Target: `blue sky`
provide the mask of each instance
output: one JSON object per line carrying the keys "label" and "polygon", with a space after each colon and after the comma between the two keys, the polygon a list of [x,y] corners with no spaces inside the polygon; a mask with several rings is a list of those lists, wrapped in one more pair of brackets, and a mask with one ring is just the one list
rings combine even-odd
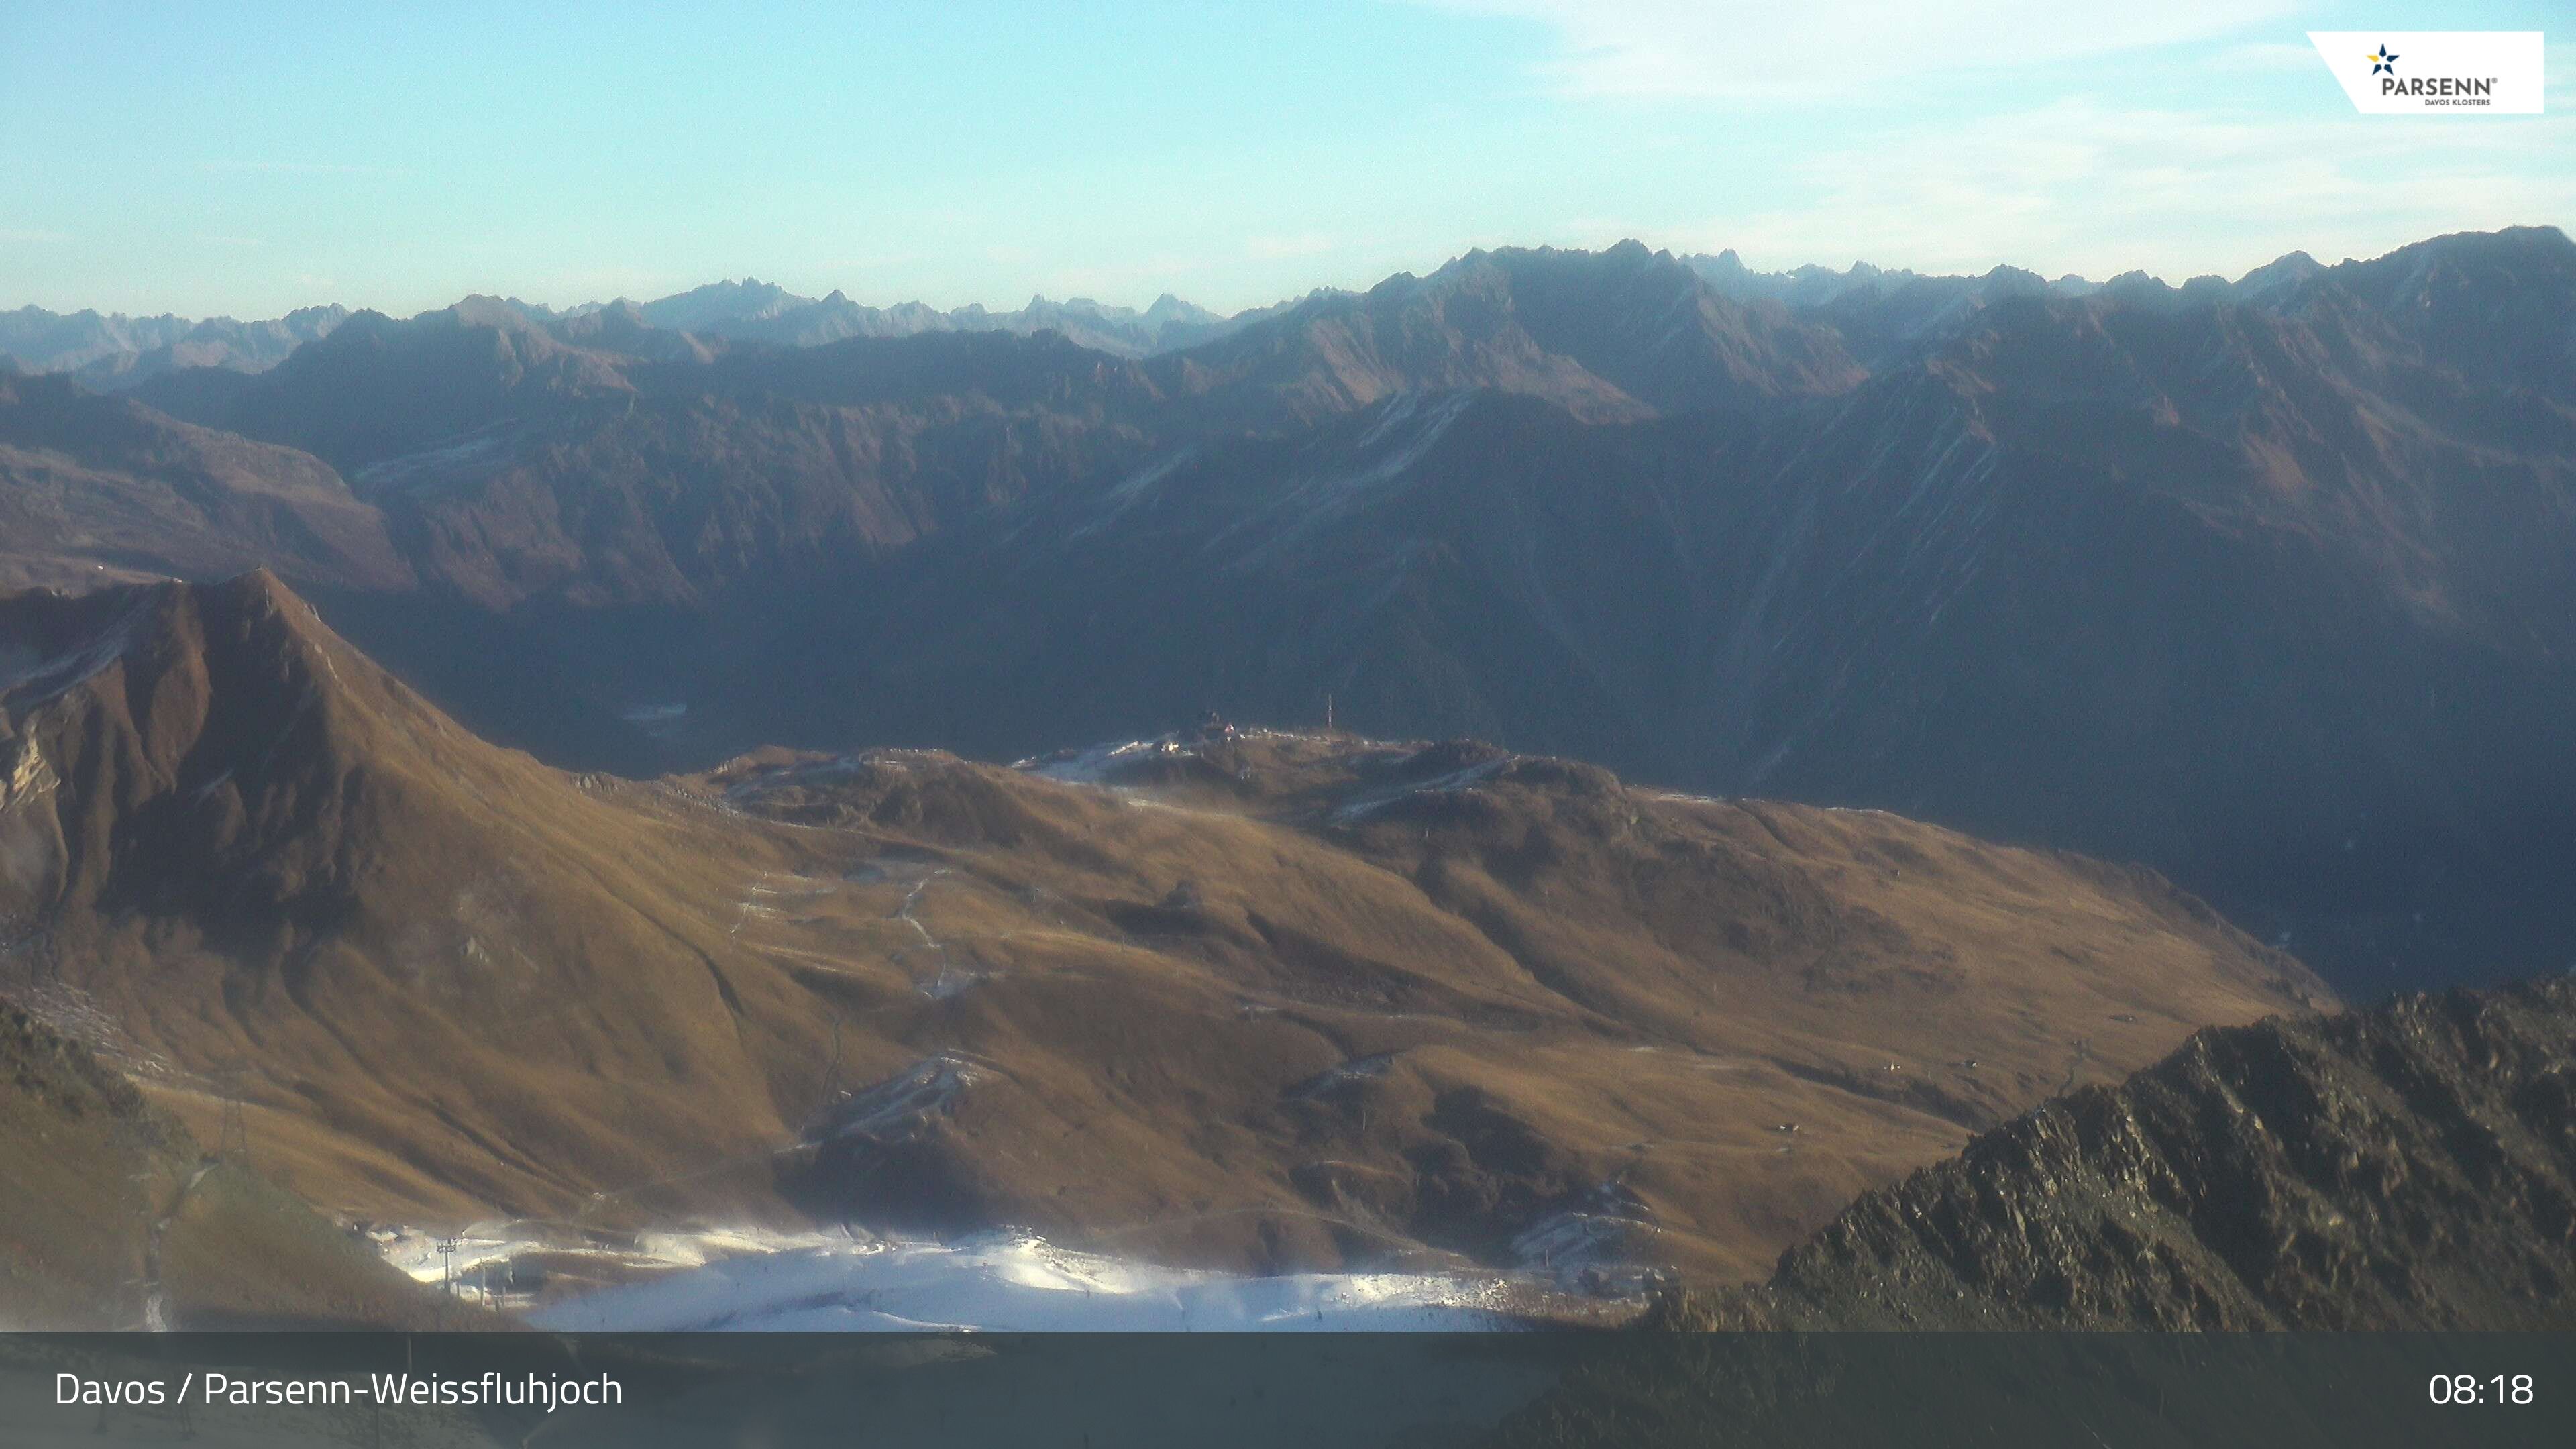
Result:
{"label": "blue sky", "polygon": [[1307,0],[1291,5],[1117,4],[188,4],[0,0],[0,305],[261,316],[324,300],[406,314],[480,290],[563,304],[748,275],[873,302],[1016,305],[1033,293],[1142,304],[1164,289],[1225,309],[1431,266],[1479,244],[1603,245],[1629,235],[1679,252],[1735,247],[1756,267],[1853,261],[1977,272],[2004,260],[2045,273],[2236,273],[2295,247],[2331,261],[2446,231],[2536,221],[2576,228],[2576,49],[2552,35],[2548,116],[2358,117],[2303,38],[2307,29],[2548,29],[2561,4],[2163,0],[2087,9],[2059,1]]}

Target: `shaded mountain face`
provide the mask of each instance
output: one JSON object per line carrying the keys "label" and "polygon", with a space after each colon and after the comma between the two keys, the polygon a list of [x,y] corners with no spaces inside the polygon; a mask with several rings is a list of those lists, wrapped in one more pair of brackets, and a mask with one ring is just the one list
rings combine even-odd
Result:
{"label": "shaded mountain face", "polygon": [[[2550,720],[2576,701],[2567,647],[2576,630],[2576,599],[2562,586],[2576,491],[2575,373],[2458,345],[2435,305],[2404,322],[2326,279],[2285,310],[2016,301],[1912,371],[1873,381],[1874,397],[1787,462],[1793,503],[1764,528],[1770,569],[1722,638],[1721,688],[1756,707],[1734,719],[1747,788],[1872,802],[2171,866],[2247,919],[2336,961],[2352,981],[2397,984],[2391,961],[2439,954],[2533,967],[2556,964],[2569,918],[2545,904],[2567,859],[2546,823],[2576,805],[2576,790],[2545,757]],[[2566,312],[2549,277],[2477,303]],[[1801,580],[1845,580],[1823,598]]]}
{"label": "shaded mountain face", "polygon": [[503,418],[544,415],[617,398],[630,391],[613,356],[563,342],[507,304],[478,298],[403,322],[362,311],[323,341],[239,389],[219,418],[221,424],[248,435],[309,451],[345,472],[475,432]]}
{"label": "shaded mountain face", "polygon": [[579,607],[690,604],[749,580],[765,585],[910,542],[955,515],[1004,507],[1035,491],[1118,467],[1139,453],[1145,436],[1134,419],[1160,397],[1132,367],[1051,337],[929,336],[897,344],[863,339],[802,351],[717,352],[614,308],[543,324],[508,304],[479,299],[402,323],[367,314],[273,373],[216,395],[145,394],[203,421],[312,452],[342,472],[439,592],[497,611],[545,597]]}
{"label": "shaded mountain face", "polygon": [[376,511],[362,504],[336,472],[309,455],[184,423],[131,401],[88,394],[66,378],[0,373],[0,585],[79,587],[175,574],[222,575],[270,562],[323,586],[399,590],[415,582]]}
{"label": "shaded mountain face", "polygon": [[[1490,393],[1404,398],[1285,439],[1184,444],[1105,488],[1057,495],[902,561],[895,593],[848,600],[824,632],[863,643],[801,679],[850,732],[1016,754],[1044,743],[1021,719],[1073,717],[1101,732],[1215,703],[1272,717],[1319,718],[1330,695],[1348,720],[1491,734],[1691,786],[1885,807],[2160,865],[2370,990],[2423,970],[2464,974],[2562,960],[2576,925],[2555,902],[2576,787],[2547,744],[2575,699],[2576,597],[2562,586],[2576,540],[2576,417],[2550,325],[2488,330],[2506,312],[2567,320],[2572,248],[2555,235],[2433,242],[2413,255],[2322,272],[2279,307],[1985,289],[1913,354],[1822,410],[1756,406],[1607,426]],[[2400,276],[2425,278],[2402,304],[2365,298]]]}
{"label": "shaded mountain face", "polygon": [[2493,991],[2402,997],[2370,1011],[2203,1031],[2168,1059],[2114,1087],[2089,1087],[1978,1138],[1957,1158],[1865,1195],[1829,1227],[1783,1256],[1770,1284],[1755,1293],[1682,1305],[1681,1318],[1713,1324],[1848,1328],[2563,1329],[2576,1319],[2568,1292],[2576,1273],[2576,985],[2554,979]]}
{"label": "shaded mountain face", "polygon": [[1632,242],[1602,253],[1510,249],[1470,253],[1424,279],[1398,275],[1363,296],[1319,296],[1234,336],[1152,364],[1175,394],[1205,398],[1225,416],[1263,423],[1312,420],[1361,408],[1401,393],[1483,388],[1542,397],[1587,421],[1617,421],[1763,398],[1827,395],[1846,389],[1862,376],[1833,333],[1792,317],[1775,303],[1737,304],[1704,285],[1684,264]]}
{"label": "shaded mountain face", "polygon": [[[1702,666],[1684,632],[1702,586],[1695,546],[1705,502],[1656,484],[1669,446],[1727,452],[1766,446],[1757,428],[1716,414],[1637,431],[1592,429],[1535,400],[1465,392],[1405,397],[1294,438],[1202,442],[1163,453],[1105,490],[1065,491],[997,519],[968,524],[888,568],[876,589],[800,611],[794,628],[854,646],[808,665],[797,687],[767,694],[790,738],[936,739],[973,753],[1015,757],[1051,743],[1029,729],[1041,713],[1078,736],[1115,734],[1147,721],[1189,718],[1211,701],[1256,717],[1321,720],[1330,697],[1346,721],[1400,720],[1431,734],[1484,734],[1537,750],[1625,760],[1650,779],[1709,780],[1703,734],[1685,721]],[[699,727],[725,735],[748,725],[725,714],[749,689],[715,685]],[[749,675],[795,643],[752,645],[736,668]]]}
{"label": "shaded mountain face", "polygon": [[[1146,734],[1212,706],[1272,719],[1342,718],[1386,735],[1483,734],[1679,787],[1893,808],[1989,834],[2150,862],[2359,989],[2555,964],[2576,949],[2576,920],[2557,901],[2576,780],[2546,746],[2576,697],[2567,568],[2576,558],[2576,245],[2547,228],[2438,238],[2367,263],[2285,258],[2234,283],[2059,285],[2004,267],[1977,279],[1878,273],[1767,291],[1646,249],[1484,252],[1358,296],[1320,295],[1197,347],[1130,361],[1051,336],[937,332],[797,348],[673,332],[631,306],[564,317],[484,298],[400,324],[363,316],[268,374],[173,372],[139,395],[195,422],[316,455],[374,518],[417,583],[357,581],[284,556],[332,618],[483,731],[583,767],[696,769],[757,744],[921,743],[1009,759],[1077,737]],[[125,529],[114,566],[189,576],[278,547],[226,525],[221,549],[167,526]],[[795,301],[742,283],[691,304],[766,313]]]}
{"label": "shaded mountain face", "polygon": [[736,1221],[805,1216],[940,1229],[1009,1222],[1118,1250],[1252,1267],[1409,1257],[1557,1267],[1620,1256],[1738,1278],[1844,1202],[2058,1089],[2148,1062],[2196,1027],[2325,1001],[2315,980],[2148,873],[1995,846],[1886,815],[1699,800],[1630,788],[1600,769],[1480,747],[1260,734],[1079,754],[1014,771],[932,753],[756,754],[704,775],[643,784],[561,773],[476,740],[325,628],[304,601],[262,573],[213,586],[163,585],[0,601],[0,895],[13,993],[69,1005],[203,1138],[217,1135],[223,1081],[264,1171],[328,1210],[456,1224],[503,1211],[609,1230],[686,1216]]}

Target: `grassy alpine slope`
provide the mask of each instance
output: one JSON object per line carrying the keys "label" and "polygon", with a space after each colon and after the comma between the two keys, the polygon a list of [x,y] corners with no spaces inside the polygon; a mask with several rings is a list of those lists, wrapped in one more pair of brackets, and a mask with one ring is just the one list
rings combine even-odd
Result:
{"label": "grassy alpine slope", "polygon": [[328,1211],[444,1226],[504,1213],[591,1227],[843,1217],[903,1228],[1010,1222],[1101,1249],[1240,1267],[1469,1259],[1561,1269],[1629,1258],[1740,1281],[1850,1201],[2053,1093],[2144,1066],[2200,1026],[2328,1003],[2315,980],[2149,873],[1984,843],[1888,815],[1664,796],[1585,766],[1483,748],[1264,734],[1056,764],[1071,782],[932,753],[756,754],[705,775],[643,783],[561,773],[475,739],[337,637],[273,577],[0,600],[0,906],[141,1060],[161,1101],[211,1141],[230,1080],[265,1171]]}

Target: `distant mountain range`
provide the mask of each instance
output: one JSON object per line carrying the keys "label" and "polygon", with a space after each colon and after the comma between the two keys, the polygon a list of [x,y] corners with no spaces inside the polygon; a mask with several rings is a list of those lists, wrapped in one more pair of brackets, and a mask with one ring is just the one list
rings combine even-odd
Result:
{"label": "distant mountain range", "polygon": [[[1058,302],[1039,295],[1017,310],[993,311],[975,303],[945,311],[916,301],[880,307],[854,302],[839,290],[815,299],[748,277],[720,281],[647,302],[588,303],[561,309],[511,298],[467,298],[460,308],[503,308],[533,324],[565,322],[612,309],[629,309],[646,326],[707,337],[809,348],[856,337],[893,338],[940,332],[1056,333],[1079,346],[1120,357],[1139,358],[1196,347],[1298,305],[1295,301],[1223,315],[1165,293],[1143,310],[1076,297]],[[326,335],[353,314],[341,305],[306,307],[276,319],[242,322],[225,316],[196,321],[169,314],[142,318],[87,310],[63,315],[30,305],[0,315],[0,356],[27,373],[67,372],[94,390],[122,390],[175,370],[212,367],[253,374],[274,366],[298,346]],[[1934,291],[1972,292],[2010,283],[2061,296],[2086,296],[2102,286],[2071,275],[2049,282],[2005,266],[1978,278],[1929,275],[1857,262],[1841,273],[1811,264],[1786,272],[1754,272],[1731,250],[1680,259],[1721,296],[1818,308],[1853,294],[1876,299],[1919,284]],[[2233,284],[2220,277],[2195,277],[2183,289],[2194,296],[2251,296],[2322,268],[2302,251],[2257,269]],[[2164,284],[2132,271],[2110,284],[2155,289]],[[1349,296],[1323,288],[1314,297]]]}
{"label": "distant mountain range", "polygon": [[[647,302],[589,303],[562,309],[513,299],[469,298],[459,306],[499,305],[536,324],[567,321],[612,308],[631,308],[647,326],[709,337],[810,347],[857,337],[890,338],[940,332],[1056,333],[1085,348],[1134,359],[1196,347],[1297,305],[1295,300],[1226,315],[1165,293],[1143,310],[1076,297],[1056,302],[1040,295],[1018,310],[993,311],[975,303],[945,311],[916,301],[880,307],[854,302],[838,289],[818,299],[747,277],[716,282]],[[87,310],[63,315],[30,305],[0,315],[0,355],[26,372],[67,372],[94,389],[122,390],[172,370],[206,366],[255,373],[273,366],[300,344],[324,336],[352,313],[334,304],[304,308],[277,319],[242,322],[224,316],[196,322],[169,314],[140,318]],[[1754,272],[1728,251],[1682,257],[1682,263],[1726,298],[1817,308],[1854,294],[1878,299],[1920,284],[1936,291],[1969,292],[2009,283],[2060,296],[2086,296],[2103,286],[2069,274],[2050,283],[2006,266],[1976,278],[1932,275],[1859,263],[1839,272],[1811,264],[1786,272]],[[2215,276],[2193,278],[2182,289],[2193,296],[2249,298],[2323,268],[2304,252],[2294,252],[2232,283]],[[2131,271],[2108,285],[2158,289],[2165,284]]]}
{"label": "distant mountain range", "polygon": [[[809,347],[856,337],[903,337],[935,332],[1057,333],[1082,346],[1124,357],[1139,357],[1197,345],[1278,310],[1278,306],[1222,316],[1167,294],[1142,310],[1077,298],[1054,302],[1040,295],[1016,311],[991,311],[976,303],[945,312],[915,301],[879,309],[854,302],[837,290],[820,299],[798,296],[776,285],[747,278],[718,282],[646,303],[592,303],[565,309],[511,299],[469,298],[457,305],[468,310],[502,308],[533,323],[569,322],[601,311],[630,308],[648,326],[720,338]],[[142,318],[86,310],[63,315],[30,305],[0,315],[0,356],[26,372],[67,372],[91,388],[120,391],[172,370],[206,366],[253,374],[274,366],[302,343],[323,337],[353,314],[339,305],[308,307],[268,321],[241,322],[222,317],[193,321],[169,315]]]}
{"label": "distant mountain range", "polygon": [[300,345],[326,335],[350,315],[345,307],[329,305],[303,308],[273,320],[241,322],[223,316],[196,322],[170,315],[138,318],[86,310],[66,315],[31,306],[0,314],[0,355],[23,371],[71,373],[88,386],[104,389],[125,388],[170,370],[213,366],[254,373],[275,365]]}
{"label": "distant mountain range", "polygon": [[[1059,333],[1078,345],[1125,358],[1192,348],[1294,305],[1291,301],[1225,316],[1166,293],[1142,310],[1077,297],[1057,302],[1038,295],[1017,311],[991,311],[977,303],[944,311],[916,301],[880,307],[856,303],[838,289],[817,300],[749,277],[716,282],[648,302],[589,303],[563,309],[511,299],[499,303],[535,322],[568,320],[610,308],[632,306],[648,326],[715,337],[810,347],[854,337],[901,337],[933,332]],[[174,369],[209,366],[254,373],[273,366],[296,346],[323,336],[352,314],[335,304],[304,308],[274,320],[239,322],[225,316],[196,322],[169,314],[141,318],[86,310],[65,315],[30,305],[0,315],[0,354],[26,372],[68,372],[95,389],[121,389]],[[1730,251],[1684,259],[1719,291],[1731,297],[1819,305],[1856,288],[1884,289],[1916,280],[1950,281],[1858,263],[1842,274],[1811,265],[1783,273],[1753,273]],[[2078,296],[2093,285],[2070,275],[2051,286]],[[2315,264],[2301,252],[2272,265]]]}
{"label": "distant mountain range", "polygon": [[1224,317],[1165,293],[1143,311],[1076,298],[1058,302],[1039,296],[1017,311],[989,311],[975,304],[944,312],[915,302],[880,309],[853,302],[837,290],[818,300],[796,296],[774,285],[747,278],[740,282],[720,282],[641,305],[642,316],[651,326],[745,340],[809,347],[853,337],[902,337],[928,332],[1000,332],[1022,335],[1054,330],[1076,344],[1119,356],[1136,357],[1188,347],[1212,339],[1278,309],[1263,309]]}
{"label": "distant mountain range", "polygon": [[2153,864],[2354,991],[2560,968],[2576,951],[2562,884],[2575,864],[2576,768],[2554,744],[2576,692],[2576,246],[2553,227],[2443,237],[2330,268],[2297,253],[2234,282],[1930,277],[1872,270],[1755,275],[1727,258],[1509,248],[1221,322],[1182,306],[1082,313],[1130,340],[1109,348],[1063,330],[976,329],[743,283],[566,315],[483,297],[403,321],[360,312],[268,369],[173,367],[112,396],[59,376],[0,380],[0,578],[63,586],[276,567],[342,630],[475,727],[574,768],[702,769],[753,745],[925,744],[1005,760],[1085,739],[1147,735],[1207,709],[1408,736],[1481,735],[1683,789],[1888,808],[1995,836]]}

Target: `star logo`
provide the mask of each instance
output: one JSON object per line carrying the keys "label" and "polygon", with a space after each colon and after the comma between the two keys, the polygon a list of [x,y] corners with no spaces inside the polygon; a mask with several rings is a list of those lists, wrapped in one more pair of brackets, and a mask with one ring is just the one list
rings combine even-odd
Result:
{"label": "star logo", "polygon": [[2394,75],[2394,62],[2400,57],[2388,51],[2384,43],[2377,52],[2365,58],[2373,62],[2372,74],[2377,75],[2384,72]]}

